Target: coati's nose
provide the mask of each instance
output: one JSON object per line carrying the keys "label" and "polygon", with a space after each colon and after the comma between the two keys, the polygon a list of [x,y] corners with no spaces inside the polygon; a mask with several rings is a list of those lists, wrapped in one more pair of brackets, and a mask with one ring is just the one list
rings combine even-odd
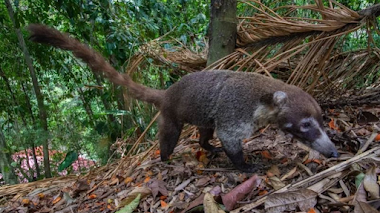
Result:
{"label": "coati's nose", "polygon": [[337,150],[335,150],[331,152],[330,155],[331,158],[338,158],[339,156],[339,152],[338,154]]}

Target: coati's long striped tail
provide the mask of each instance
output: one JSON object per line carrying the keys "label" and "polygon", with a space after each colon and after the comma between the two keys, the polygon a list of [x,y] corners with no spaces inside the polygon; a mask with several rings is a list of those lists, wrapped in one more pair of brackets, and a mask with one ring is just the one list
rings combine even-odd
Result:
{"label": "coati's long striped tail", "polygon": [[152,103],[159,106],[164,94],[164,90],[156,90],[134,82],[128,75],[121,74],[114,69],[105,59],[102,55],[93,49],[66,34],[63,33],[55,29],[47,27],[48,26],[37,24],[30,24],[27,29],[31,32],[30,40],[39,43],[47,44],[60,49],[71,51],[75,57],[79,58],[85,62],[90,67],[93,72],[102,73],[112,82],[116,84],[122,85],[127,87],[134,98],[147,102]]}

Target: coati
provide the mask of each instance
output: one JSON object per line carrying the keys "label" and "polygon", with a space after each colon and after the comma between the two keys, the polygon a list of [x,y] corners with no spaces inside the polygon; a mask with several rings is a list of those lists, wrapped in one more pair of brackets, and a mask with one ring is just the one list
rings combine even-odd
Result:
{"label": "coati", "polygon": [[279,80],[272,79],[259,74],[218,70],[198,72],[186,75],[179,81],[166,90],[158,90],[147,87],[132,81],[130,77],[116,71],[99,53],[66,34],[43,25],[32,24],[28,28],[31,34],[30,39],[35,42],[47,44],[64,50],[68,50],[88,64],[92,71],[102,73],[113,83],[126,86],[132,96],[137,99],[154,104],[161,112],[159,123],[159,139],[161,160],[166,161],[173,152],[184,124],[189,123],[199,127],[200,137],[199,141],[202,148],[215,153],[221,149],[211,146],[208,141],[212,138],[214,129],[222,144],[223,149],[236,168],[245,172],[255,172],[260,166],[248,164],[244,161],[241,141],[266,124],[277,124],[283,130],[290,133],[310,147],[318,151],[327,157],[338,157],[337,150],[323,129],[321,112],[321,108],[311,96],[296,86],[289,85]]}

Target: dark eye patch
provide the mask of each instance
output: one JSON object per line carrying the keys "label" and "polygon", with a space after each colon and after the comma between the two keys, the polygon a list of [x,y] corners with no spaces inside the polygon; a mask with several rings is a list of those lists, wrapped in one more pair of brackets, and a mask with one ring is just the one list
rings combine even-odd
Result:
{"label": "dark eye patch", "polygon": [[300,127],[305,128],[309,128],[311,126],[311,122],[306,122],[302,123],[302,126]]}

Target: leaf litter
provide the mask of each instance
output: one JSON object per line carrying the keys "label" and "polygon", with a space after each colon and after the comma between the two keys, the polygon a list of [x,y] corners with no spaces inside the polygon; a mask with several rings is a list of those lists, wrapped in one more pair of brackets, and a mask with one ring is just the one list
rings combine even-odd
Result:
{"label": "leaf litter", "polygon": [[[247,161],[263,165],[264,169],[258,174],[243,173],[234,169],[224,153],[212,156],[201,148],[197,142],[197,128],[189,126],[185,129],[170,161],[160,162],[157,147],[133,156],[123,158],[106,166],[92,170],[87,175],[79,176],[72,175],[11,186],[1,186],[0,191],[1,204],[0,212],[174,212],[342,212],[377,212],[380,206],[379,191],[379,160],[380,148],[376,139],[379,122],[359,122],[358,112],[369,112],[378,118],[380,110],[375,108],[361,108],[352,108],[349,114],[342,109],[334,109],[326,110],[326,122],[329,135],[336,144],[341,155],[340,159],[328,159],[304,146],[273,126],[268,127],[243,142],[244,150],[247,154]],[[221,145],[219,139],[215,138],[210,142],[217,147]],[[364,144],[367,148],[363,149]]]}

